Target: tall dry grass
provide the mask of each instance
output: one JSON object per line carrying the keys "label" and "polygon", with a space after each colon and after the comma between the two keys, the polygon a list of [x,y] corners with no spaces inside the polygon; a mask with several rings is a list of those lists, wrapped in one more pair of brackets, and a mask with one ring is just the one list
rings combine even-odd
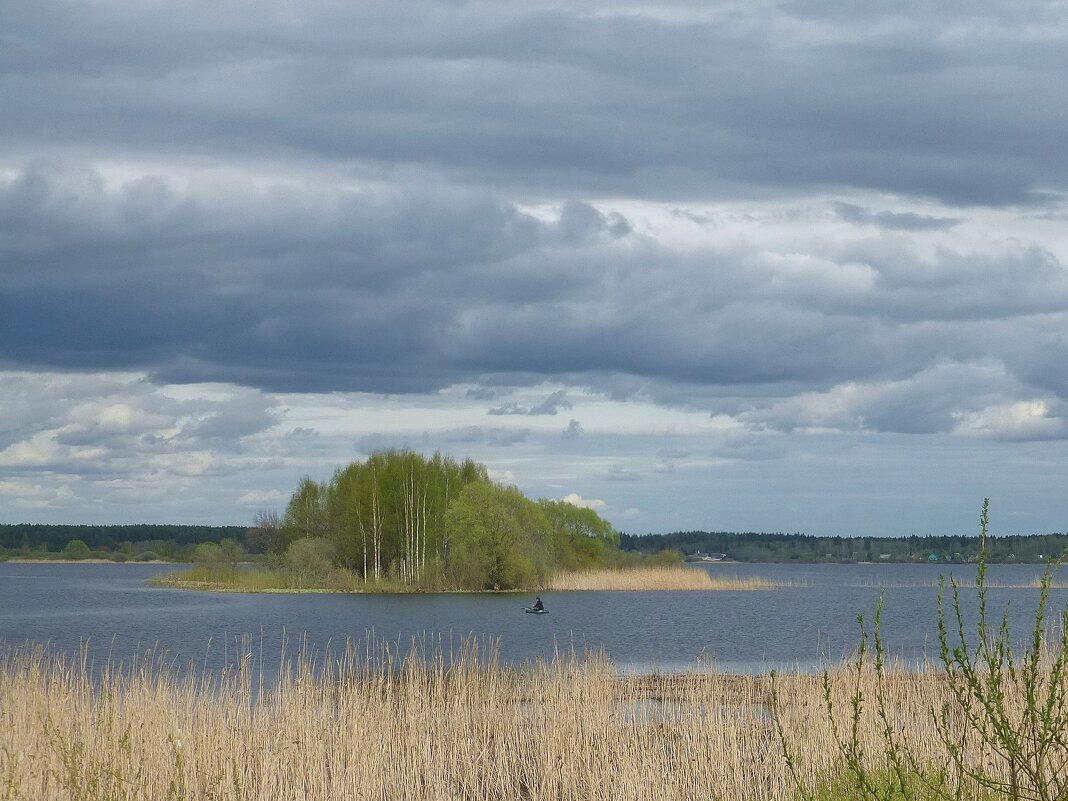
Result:
{"label": "tall dry grass", "polygon": [[[501,668],[471,648],[450,659],[365,660],[352,648],[339,658],[301,664],[266,691],[259,689],[253,653],[234,671],[215,678],[178,677],[154,659],[97,677],[87,665],[48,659],[41,651],[12,653],[0,660],[0,798],[51,801],[74,799],[319,799],[326,801],[353,799],[587,801],[722,799],[783,800],[797,797],[771,717],[768,677],[697,674],[620,678],[604,660],[571,658],[518,670]],[[778,713],[791,744],[801,750],[800,774],[812,785],[839,768],[819,677],[792,674],[777,679]],[[887,689],[910,741],[935,764],[940,757],[924,711],[943,701],[943,686],[937,675],[893,673]],[[840,709],[847,709],[854,684],[847,670],[831,671],[831,689]],[[861,734],[871,753],[881,752],[878,722],[865,720]]]}
{"label": "tall dry grass", "polygon": [[559,573],[547,582],[546,590],[563,591],[583,590],[606,591],[722,590],[752,590],[769,589],[775,586],[772,582],[760,578],[715,577],[703,569],[676,565],[672,566],[637,567],[616,569],[600,569]]}

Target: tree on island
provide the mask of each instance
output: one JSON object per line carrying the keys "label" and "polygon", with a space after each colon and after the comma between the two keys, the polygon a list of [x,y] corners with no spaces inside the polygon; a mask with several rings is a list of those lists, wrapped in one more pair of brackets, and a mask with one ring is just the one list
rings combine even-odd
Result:
{"label": "tree on island", "polygon": [[295,547],[305,551],[296,561],[307,562],[307,539],[327,544],[315,552],[364,583],[386,580],[421,589],[510,589],[537,585],[559,570],[601,566],[618,557],[619,534],[592,510],[556,501],[531,501],[514,488],[491,482],[486,467],[471,460],[459,461],[437,453],[429,458],[412,451],[384,451],[336,470],[331,480],[321,484],[305,476],[297,486],[280,521],[262,513],[250,533],[249,548],[274,554],[286,561]]}

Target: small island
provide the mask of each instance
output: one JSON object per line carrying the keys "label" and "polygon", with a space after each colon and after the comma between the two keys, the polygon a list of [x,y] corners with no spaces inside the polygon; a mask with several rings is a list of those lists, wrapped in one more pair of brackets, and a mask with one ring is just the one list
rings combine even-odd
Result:
{"label": "small island", "polygon": [[154,578],[157,585],[217,591],[262,592],[439,592],[460,591],[761,589],[771,585],[756,579],[713,578],[707,571],[681,565],[681,554],[671,551],[645,556],[619,549],[620,534],[594,510],[555,500],[531,501],[517,489],[491,481],[485,465],[436,454],[430,458],[412,451],[384,451],[338,469],[330,480],[321,484],[305,476],[294,492],[283,515],[262,512],[246,537],[248,548],[263,555],[249,565],[244,548],[233,539],[198,544],[193,568]]}

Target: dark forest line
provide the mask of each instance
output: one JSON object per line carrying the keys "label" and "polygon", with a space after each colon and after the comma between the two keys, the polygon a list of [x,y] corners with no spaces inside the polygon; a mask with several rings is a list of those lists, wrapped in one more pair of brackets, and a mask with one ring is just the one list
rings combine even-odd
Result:
{"label": "dark forest line", "polygon": [[220,542],[224,539],[244,541],[248,528],[243,526],[227,526],[160,524],[90,525],[33,524],[22,523],[18,524],[0,524],[0,549],[12,555],[33,556],[44,550],[53,553],[62,552],[71,541],[81,541],[94,551],[137,553],[150,551],[155,558],[181,558],[183,550],[204,542]]}
{"label": "dark forest line", "polygon": [[[980,536],[911,536],[891,538],[871,537],[823,537],[798,533],[730,532],[689,531],[646,535],[620,534],[620,549],[645,553],[674,550],[689,556],[700,554],[721,554],[727,559],[744,562],[939,562],[960,563],[977,561],[981,548]],[[987,541],[988,561],[1004,563],[1040,563],[1060,556],[1068,545],[1068,534],[1054,533],[1043,535],[1022,535],[990,536]]]}
{"label": "dark forest line", "polygon": [[[669,549],[690,556],[697,554],[722,554],[728,559],[745,562],[838,562],[861,561],[917,562],[968,562],[977,560],[980,546],[979,536],[914,536],[891,538],[867,537],[824,537],[795,533],[686,531],[660,534],[620,534],[619,548],[626,551],[653,554]],[[165,559],[189,559],[188,548],[205,542],[218,543],[226,539],[244,543],[250,552],[262,551],[248,536],[253,527],[165,524],[88,525],[84,524],[20,524],[0,524],[0,549],[12,556],[29,556],[42,551],[59,553],[73,540],[84,541],[93,551],[137,553],[148,550]],[[1061,554],[1068,545],[1068,534],[1054,533],[1043,535],[1014,535],[992,536],[987,540],[990,562],[1040,563]]]}

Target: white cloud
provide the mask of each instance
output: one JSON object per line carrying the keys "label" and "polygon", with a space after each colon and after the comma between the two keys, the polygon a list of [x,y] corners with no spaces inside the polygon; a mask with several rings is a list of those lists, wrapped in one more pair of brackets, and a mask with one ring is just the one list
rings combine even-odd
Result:
{"label": "white cloud", "polygon": [[582,508],[586,508],[594,510],[602,510],[606,508],[607,504],[602,499],[586,499],[576,493],[571,493],[564,496],[561,500],[566,503]]}
{"label": "white cloud", "polygon": [[243,494],[237,499],[237,503],[247,506],[278,506],[286,504],[290,500],[290,495],[279,490],[253,490]]}
{"label": "white cloud", "polygon": [[28,496],[39,495],[42,491],[41,487],[28,484],[23,482],[5,481],[0,481],[0,494],[17,497],[20,496]]}
{"label": "white cloud", "polygon": [[0,452],[0,467],[40,467],[50,464],[56,457],[57,449],[52,441],[47,435],[39,434],[29,440],[16,443],[9,446]]}
{"label": "white cloud", "polygon": [[1068,425],[1064,418],[1049,416],[1049,406],[1044,400],[1017,402],[993,406],[961,415],[956,432],[966,436],[988,438],[998,440],[1036,440],[1068,437]]}

